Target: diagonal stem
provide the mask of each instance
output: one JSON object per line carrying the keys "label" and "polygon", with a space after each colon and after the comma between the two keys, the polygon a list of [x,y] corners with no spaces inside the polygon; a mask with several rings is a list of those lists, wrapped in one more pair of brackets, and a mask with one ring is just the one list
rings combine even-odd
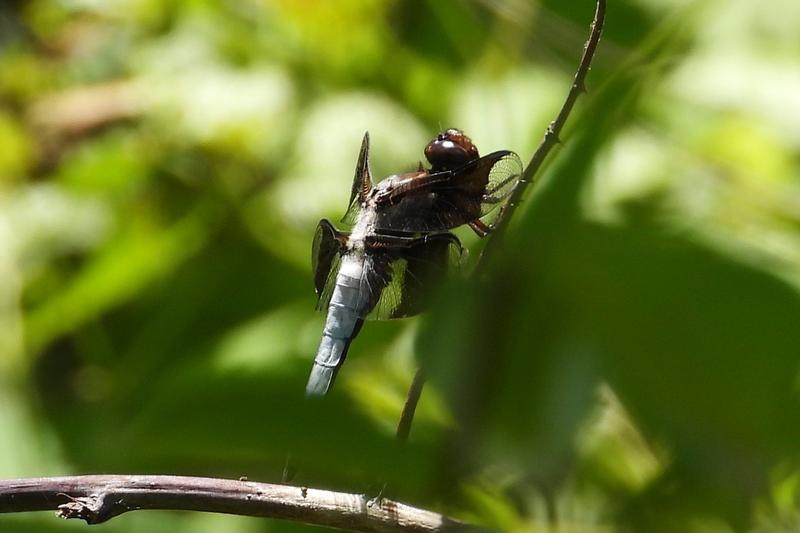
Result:
{"label": "diagonal stem", "polygon": [[407,396],[398,424],[396,434],[396,438],[399,442],[404,443],[408,440],[408,438],[415,413],[418,402],[422,393],[425,382],[425,375],[421,367],[416,372],[408,391]]}
{"label": "diagonal stem", "polygon": [[522,177],[510,196],[508,201],[495,222],[492,236],[481,254],[480,263],[484,262],[486,257],[491,256],[502,243],[503,237],[511,217],[518,206],[527,187],[534,180],[546,158],[554,146],[560,142],[560,134],[580,94],[586,92],[585,81],[591,66],[592,61],[601,36],[606,14],[606,0],[597,0],[595,15],[590,27],[590,33],[584,48],[582,57],[569,92],[556,118],[548,125],[543,138],[523,172]]}
{"label": "diagonal stem", "polygon": [[[493,225],[491,236],[479,259],[476,271],[480,271],[482,265],[495,251],[500,246],[509,221],[520,202],[527,186],[533,181],[546,158],[554,146],[560,142],[559,136],[580,94],[586,92],[585,82],[604,26],[606,10],[606,0],[597,0],[595,14],[591,24],[589,36],[585,44],[582,57],[569,92],[557,116],[547,127],[543,139],[524,170],[521,178]],[[425,379],[421,368],[416,374],[409,389],[396,433],[398,441],[403,442],[407,440],[417,404],[421,395]]]}

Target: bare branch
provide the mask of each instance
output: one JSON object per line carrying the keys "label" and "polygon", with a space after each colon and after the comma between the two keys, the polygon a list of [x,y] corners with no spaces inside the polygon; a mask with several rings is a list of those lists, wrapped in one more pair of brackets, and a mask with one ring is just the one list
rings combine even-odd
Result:
{"label": "bare branch", "polygon": [[505,207],[496,220],[494,230],[480,259],[482,263],[500,244],[503,235],[511,217],[519,204],[527,187],[534,179],[552,148],[560,142],[560,134],[580,94],[586,92],[585,82],[601,35],[605,19],[606,7],[606,0],[597,0],[594,18],[590,28],[590,33],[584,48],[582,57],[569,92],[557,116],[547,127],[543,139],[523,172],[520,182],[511,195]]}
{"label": "bare branch", "polygon": [[128,511],[141,510],[187,510],[284,519],[318,525],[364,532],[428,532],[474,530],[468,526],[439,514],[385,499],[369,505],[367,496],[293,486],[262,483],[240,480],[159,475],[89,475],[83,476],[0,480],[0,513],[57,510],[58,517],[83,519],[89,524],[101,523]]}

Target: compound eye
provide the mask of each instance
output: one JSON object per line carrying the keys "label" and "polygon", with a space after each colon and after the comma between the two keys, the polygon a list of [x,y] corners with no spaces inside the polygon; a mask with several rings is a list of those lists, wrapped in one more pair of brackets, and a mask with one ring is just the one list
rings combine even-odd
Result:
{"label": "compound eye", "polygon": [[425,155],[432,167],[432,171],[447,170],[451,170],[459,167],[478,157],[478,152],[471,140],[458,130],[450,129],[441,133],[425,147]]}

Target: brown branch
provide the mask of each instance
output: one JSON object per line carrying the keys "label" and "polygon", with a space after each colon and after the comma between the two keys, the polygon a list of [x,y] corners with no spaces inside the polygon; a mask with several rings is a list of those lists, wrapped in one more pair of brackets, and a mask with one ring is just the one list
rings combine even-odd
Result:
{"label": "brown branch", "polygon": [[84,476],[0,480],[0,513],[56,510],[59,517],[84,519],[88,524],[101,523],[126,512],[136,510],[187,510],[284,519],[311,524],[364,532],[427,532],[473,530],[468,526],[439,514],[385,499],[369,505],[369,500],[364,495],[335,492],[302,487],[223,479],[160,475],[90,475]]}
{"label": "brown branch", "polygon": [[403,443],[407,441],[419,399],[420,399],[425,382],[425,377],[423,369],[419,368],[416,372],[408,391],[406,400],[397,426],[396,437],[399,442]]}
{"label": "brown branch", "polygon": [[595,14],[590,29],[590,33],[584,48],[582,57],[569,92],[557,116],[547,127],[543,139],[524,170],[518,186],[514,190],[495,223],[491,238],[487,244],[480,258],[480,264],[501,244],[502,238],[510,219],[520,202],[527,187],[534,179],[547,156],[555,145],[560,143],[560,134],[580,94],[586,92],[585,82],[601,35],[605,19],[606,7],[606,0],[597,0]]}

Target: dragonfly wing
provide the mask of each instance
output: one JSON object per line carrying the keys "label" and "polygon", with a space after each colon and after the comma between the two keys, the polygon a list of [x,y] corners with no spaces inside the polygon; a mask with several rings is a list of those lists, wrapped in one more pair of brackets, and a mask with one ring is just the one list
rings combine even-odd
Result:
{"label": "dragonfly wing", "polygon": [[336,230],[328,219],[322,219],[318,224],[312,247],[312,269],[314,276],[315,289],[318,297],[317,310],[326,310],[332,294],[337,274],[341,260],[341,256],[348,234]]}
{"label": "dragonfly wing", "polygon": [[522,163],[518,155],[514,152],[504,151],[505,152],[495,152],[502,155],[494,161],[488,171],[485,190],[481,198],[481,217],[485,216],[499,206],[504,204],[518,184],[522,174]]}
{"label": "dragonfly wing", "polygon": [[390,275],[384,278],[385,284],[372,312],[367,318],[374,319],[391,319],[412,316],[424,311],[430,304],[436,290],[451,272],[459,266],[463,251],[459,240],[454,234],[444,232],[415,238],[398,238],[402,243],[387,246],[379,251]]}
{"label": "dragonfly wing", "polygon": [[355,223],[360,207],[366,198],[373,186],[371,172],[369,162],[369,133],[365,132],[360,150],[355,172],[348,209],[341,222],[351,225]]}

